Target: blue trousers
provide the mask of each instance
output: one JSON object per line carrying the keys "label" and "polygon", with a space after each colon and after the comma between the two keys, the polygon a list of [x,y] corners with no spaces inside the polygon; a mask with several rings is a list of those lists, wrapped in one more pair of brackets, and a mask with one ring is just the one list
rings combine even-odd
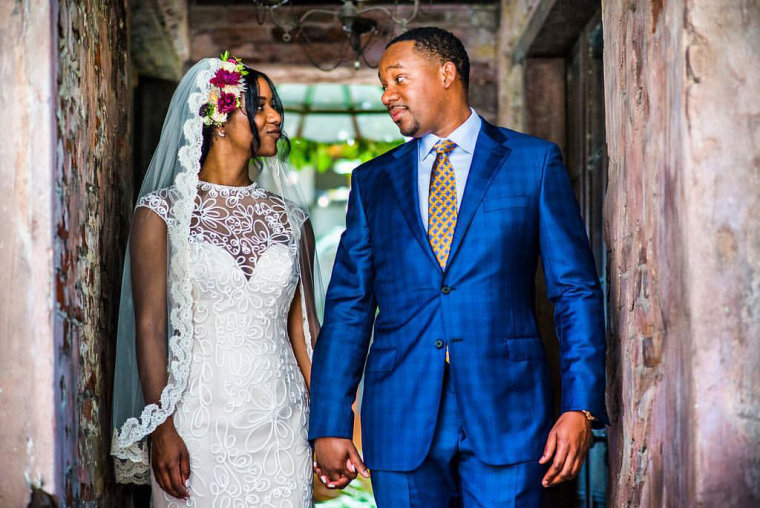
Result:
{"label": "blue trousers", "polygon": [[[372,470],[371,476],[374,493],[378,508],[471,508],[475,507],[494,508],[499,507],[530,508],[541,508],[544,490],[540,481],[548,468],[535,461],[499,466],[488,465],[477,458],[470,446],[462,425],[453,385],[448,368],[444,377],[444,385],[437,426],[430,452],[420,467],[410,472]],[[509,446],[509,443],[493,443],[494,446]]]}

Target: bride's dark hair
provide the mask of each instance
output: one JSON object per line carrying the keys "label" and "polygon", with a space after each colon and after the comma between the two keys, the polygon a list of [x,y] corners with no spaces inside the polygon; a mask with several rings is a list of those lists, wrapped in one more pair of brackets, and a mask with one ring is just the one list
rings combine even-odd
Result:
{"label": "bride's dark hair", "polygon": [[[272,107],[281,115],[281,135],[278,145],[278,156],[283,159],[287,157],[291,148],[290,140],[282,129],[284,122],[284,109],[280,98],[272,81],[267,75],[248,66],[244,67],[248,74],[242,77],[245,83],[244,104],[250,127],[254,138],[253,151],[254,163],[260,171],[261,164],[256,155],[261,142],[254,119],[256,114],[259,101],[259,77],[268,83],[272,95]],[[200,165],[204,163],[210,149],[214,125],[204,125],[203,132],[203,142],[201,150]]]}

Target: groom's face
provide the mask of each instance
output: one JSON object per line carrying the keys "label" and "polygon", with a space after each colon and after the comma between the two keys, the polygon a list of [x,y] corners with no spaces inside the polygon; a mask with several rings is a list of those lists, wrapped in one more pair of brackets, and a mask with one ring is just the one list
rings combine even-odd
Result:
{"label": "groom's face", "polygon": [[404,41],[391,45],[384,53],[380,61],[378,75],[384,90],[382,97],[383,104],[387,107],[391,117],[404,136],[421,137],[436,130],[439,126],[445,98],[444,77],[441,63],[415,49],[415,41]]}

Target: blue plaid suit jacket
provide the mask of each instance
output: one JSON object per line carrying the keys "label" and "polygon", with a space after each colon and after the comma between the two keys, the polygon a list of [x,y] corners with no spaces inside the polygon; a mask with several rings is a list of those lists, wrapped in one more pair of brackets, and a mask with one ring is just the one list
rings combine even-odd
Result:
{"label": "blue plaid suit jacket", "polygon": [[421,465],[431,445],[436,425],[447,345],[450,351],[450,368],[465,431],[479,459],[494,466],[539,459],[553,420],[550,377],[534,313],[534,282],[539,254],[542,258],[549,298],[553,301],[561,357],[562,411],[585,409],[607,422],[604,405],[605,371],[605,331],[602,293],[581,216],[558,147],[548,142],[483,122],[460,209],[447,268],[441,270],[430,247],[419,213],[417,185],[417,140],[413,140],[355,169],[347,212],[347,226],[340,243],[326,300],[324,322],[313,356],[309,439],[329,436],[350,438],[353,427],[352,405],[363,370],[365,375],[362,409],[363,452],[368,467],[383,470],[410,471]]}

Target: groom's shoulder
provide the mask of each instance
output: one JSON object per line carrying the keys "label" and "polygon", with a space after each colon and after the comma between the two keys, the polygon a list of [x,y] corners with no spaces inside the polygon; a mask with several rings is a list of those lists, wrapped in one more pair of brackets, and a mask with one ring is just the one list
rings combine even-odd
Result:
{"label": "groom's shoulder", "polygon": [[548,140],[520,132],[509,128],[497,126],[492,126],[496,129],[505,137],[511,147],[516,148],[520,150],[533,151],[543,154],[551,147],[556,144]]}

